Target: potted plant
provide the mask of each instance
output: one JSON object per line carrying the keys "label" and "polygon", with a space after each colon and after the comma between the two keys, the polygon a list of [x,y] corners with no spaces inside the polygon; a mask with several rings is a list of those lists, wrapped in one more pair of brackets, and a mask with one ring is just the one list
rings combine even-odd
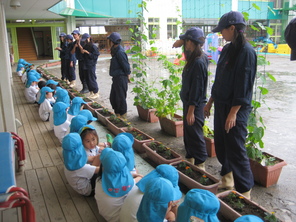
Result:
{"label": "potted plant", "polygon": [[280,220],[279,219],[275,217],[274,213],[270,213],[264,208],[253,201],[243,196],[243,195],[236,191],[229,190],[221,193],[216,194],[216,195],[219,199],[220,203],[220,207],[219,214],[222,214],[223,217],[232,221],[243,215],[255,215],[259,217],[263,220],[267,222],[280,222]]}
{"label": "potted plant", "polygon": [[209,157],[214,157],[216,156],[214,140],[214,131],[207,126],[206,123],[205,123],[203,127],[204,137],[206,145],[207,152]]}
{"label": "potted plant", "polygon": [[88,103],[84,105],[85,109],[87,109],[91,111],[93,115],[93,116],[97,117],[95,110],[102,109],[103,109],[103,106],[97,102],[88,102]]}
{"label": "potted plant", "polygon": [[134,142],[133,146],[134,150],[138,152],[139,153],[145,153],[145,149],[143,148],[143,144],[154,140],[154,138],[150,136],[136,128],[129,126],[131,127],[124,128],[123,131],[126,132],[130,133],[132,134],[134,138]]}
{"label": "potted plant", "polygon": [[108,108],[104,108],[104,107],[101,109],[95,110],[96,115],[98,119],[103,125],[107,126],[107,118],[111,116],[112,115],[114,115],[114,113],[109,111]]}
{"label": "potted plant", "polygon": [[170,164],[173,166],[178,170],[180,182],[185,185],[188,189],[192,189],[195,188],[208,190],[215,194],[216,194],[218,190],[218,186],[220,182],[219,180],[212,175],[187,161],[183,160],[178,161]]}
{"label": "potted plant", "polygon": [[181,79],[180,75],[182,71],[183,66],[179,65],[176,65],[167,59],[166,55],[160,55],[158,61],[162,61],[164,68],[168,70],[170,74],[168,79],[162,79],[160,82],[162,87],[157,94],[155,106],[156,110],[156,114],[159,118],[161,129],[166,132],[177,137],[183,136],[183,118],[176,112],[183,109],[179,106],[180,98],[179,94],[181,89]]}
{"label": "potted plant", "polygon": [[169,164],[177,161],[182,159],[181,155],[171,149],[160,142],[156,141],[151,141],[153,142],[144,143],[143,146],[145,150],[145,152],[148,158],[158,165],[163,164]]}
{"label": "potted plant", "polygon": [[114,135],[116,135],[122,132],[123,132],[124,129],[128,129],[126,128],[129,127],[129,124],[120,118],[119,119],[116,115],[112,115],[108,118],[107,119],[107,129],[111,131]]}

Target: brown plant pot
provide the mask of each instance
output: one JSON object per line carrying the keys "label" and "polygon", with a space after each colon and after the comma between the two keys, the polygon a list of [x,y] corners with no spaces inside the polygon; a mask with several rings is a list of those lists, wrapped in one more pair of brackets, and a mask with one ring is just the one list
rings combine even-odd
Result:
{"label": "brown plant pot", "polygon": [[134,142],[133,146],[134,150],[138,153],[145,153],[145,150],[143,146],[144,143],[147,143],[153,140],[154,140],[154,138],[146,134],[138,129],[134,127],[129,127],[131,128],[127,128],[123,129],[125,133],[126,132],[133,134],[132,132],[132,131],[136,131],[139,134],[141,134],[146,137],[146,139],[140,140],[136,138],[135,139],[135,135],[133,135],[134,137]]}
{"label": "brown plant pot", "polygon": [[214,139],[208,138],[209,137],[204,137],[206,145],[207,152],[209,157],[215,157],[216,155],[215,148]]}
{"label": "brown plant pot", "polygon": [[[115,124],[110,121],[110,117],[108,118],[106,118],[107,125],[106,125],[108,130],[109,130],[115,135],[119,134],[120,133],[124,132],[125,129],[126,131],[128,126],[124,127],[119,127],[115,125]],[[125,123],[124,121],[120,119],[121,122]]]}
{"label": "brown plant pot", "polygon": [[175,121],[169,119],[165,117],[159,118],[160,125],[162,130],[171,135],[176,137],[180,137],[183,136],[183,121],[181,116],[176,114],[175,113],[174,118],[178,119],[179,120]]}
{"label": "brown plant pot", "polygon": [[205,175],[211,180],[215,183],[214,184],[206,186],[196,181],[185,174],[178,170],[179,176],[179,181],[183,184],[189,189],[193,189],[195,188],[207,190],[215,194],[216,194],[218,190],[218,186],[220,183],[220,181],[212,175],[207,172],[203,170],[202,170],[189,162],[185,160],[181,160],[172,163],[169,165],[176,166],[183,161],[185,161],[188,166],[194,171],[197,171]]}
{"label": "brown plant pot", "polygon": [[[171,149],[170,148],[171,153],[174,158],[172,159],[166,159],[148,146],[152,143],[150,142],[147,143],[144,143],[143,146],[145,150],[147,157],[152,160],[152,161],[158,165],[163,164],[169,164],[178,161],[182,159],[181,155]],[[161,142],[153,141],[154,142],[159,144]]]}
{"label": "brown plant pot", "polygon": [[103,109],[97,109],[99,110],[95,110],[96,116],[99,121],[100,122],[104,125],[107,126],[107,117],[108,119],[111,115],[115,115],[111,112],[109,111],[106,112],[108,113],[103,113]]}
{"label": "brown plant pot", "polygon": [[138,105],[136,106],[137,108],[138,114],[141,119],[148,122],[154,123],[159,121],[159,118],[155,115],[156,109],[145,109],[142,107]]}
{"label": "brown plant pot", "polygon": [[[270,212],[266,210],[266,209],[259,205],[255,202],[245,197],[237,191],[228,190],[217,194],[215,195],[219,198],[220,204],[219,214],[220,214],[226,219],[233,221],[242,216],[243,215],[250,214],[255,215],[259,217],[263,220],[265,215],[265,213],[270,213]],[[235,193],[239,196],[243,196],[245,198],[242,199],[245,205],[243,209],[246,210],[247,208],[252,209],[254,209],[254,211],[249,211],[252,213],[242,213],[238,212],[235,210],[225,202],[224,203],[223,198],[227,197],[231,192],[237,192]]]}
{"label": "brown plant pot", "polygon": [[94,111],[98,110],[102,110],[103,109],[102,105],[100,108],[93,108],[92,106],[93,102],[89,102],[86,104],[84,104],[84,109],[88,109],[92,113],[94,117],[97,117],[97,113]]}
{"label": "brown plant pot", "polygon": [[[259,163],[258,162],[251,159],[249,159],[252,172],[253,172],[254,180],[261,185],[265,187],[268,187],[277,183],[281,173],[283,167],[287,165],[287,163],[283,160],[279,158],[275,157],[278,162],[275,165],[271,166],[263,166]],[[263,154],[266,154],[272,157],[274,157],[273,155],[263,152]]]}

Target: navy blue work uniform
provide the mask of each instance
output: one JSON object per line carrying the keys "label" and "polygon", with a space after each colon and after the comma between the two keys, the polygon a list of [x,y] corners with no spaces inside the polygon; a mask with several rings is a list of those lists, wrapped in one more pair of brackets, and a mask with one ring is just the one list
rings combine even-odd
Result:
{"label": "navy blue work uniform", "polygon": [[64,80],[66,77],[66,64],[65,57],[66,49],[68,44],[66,40],[65,39],[62,43],[61,41],[60,48],[61,48],[59,58],[60,56],[61,62],[61,77],[62,75],[61,79]]}
{"label": "navy blue work uniform", "polygon": [[[84,67],[83,63],[83,59],[84,57],[82,53],[81,52],[79,47],[76,47],[75,52],[76,58],[78,61],[78,66],[79,76],[81,83],[85,83],[86,81],[85,82],[83,67]],[[80,45],[83,47],[85,44],[85,42],[80,42]],[[77,41],[75,41],[74,44],[77,44]]]}
{"label": "navy blue work uniform", "polygon": [[118,114],[122,115],[126,113],[127,111],[127,105],[126,101],[128,86],[128,76],[131,72],[130,67],[130,65],[128,61],[128,58],[122,46],[118,45],[117,47],[112,47],[111,51],[112,57],[110,65],[109,74],[112,78],[112,83],[110,95],[110,102],[115,113]]}
{"label": "navy blue work uniform", "polygon": [[[230,44],[223,47],[217,66],[215,80],[212,89],[211,95],[214,100],[215,111],[214,116],[214,138],[217,157],[222,166],[221,173],[221,177],[232,171],[236,190],[242,193],[249,191],[254,186],[253,176],[250,167],[249,159],[246,153],[245,142],[247,134],[247,121],[252,108],[251,105],[254,81],[256,76],[257,58],[255,51],[249,43],[245,43],[244,47],[240,50],[233,68],[227,68],[228,60],[228,53]],[[236,117],[236,125],[227,133],[225,129],[225,122],[232,107],[241,105]]]}
{"label": "navy blue work uniform", "polygon": [[89,53],[90,54],[84,53],[83,56],[83,67],[84,77],[89,90],[90,91],[94,92],[92,93],[97,93],[99,89],[98,86],[96,79],[97,79],[96,74],[96,66],[98,57],[100,54],[97,46],[92,43],[86,43],[83,47],[83,49],[87,50]]}
{"label": "navy blue work uniform", "polygon": [[[74,44],[73,42],[69,42],[67,47],[65,51],[65,75],[66,79],[68,79],[71,83],[71,81],[76,80],[75,66],[76,64],[76,53],[72,54],[71,52],[72,48],[73,50]],[[71,68],[70,63],[73,62],[73,66]]]}
{"label": "navy blue work uniform", "polygon": [[[184,134],[183,138],[186,152],[186,158],[195,158],[195,164],[199,164],[205,162],[207,155],[206,146],[204,138],[203,128],[204,122],[204,114],[203,110],[206,102],[206,95],[207,89],[208,73],[207,71],[209,62],[204,53],[200,58],[196,58],[194,63],[188,68],[183,70],[182,77],[182,87],[180,92],[180,96],[183,103],[183,120],[184,124],[183,128]],[[190,105],[195,105],[194,115],[195,119],[193,125],[188,125],[186,118],[188,111]]]}

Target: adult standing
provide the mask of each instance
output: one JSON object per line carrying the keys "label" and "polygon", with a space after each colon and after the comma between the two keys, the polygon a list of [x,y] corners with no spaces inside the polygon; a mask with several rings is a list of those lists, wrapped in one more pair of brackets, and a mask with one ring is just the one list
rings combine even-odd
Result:
{"label": "adult standing", "polygon": [[73,40],[73,36],[71,35],[66,35],[67,47],[65,53],[65,58],[66,62],[65,66],[66,72],[66,77],[70,84],[69,86],[72,87],[76,86],[75,85],[76,75],[75,71],[76,61],[76,53],[72,54],[71,52],[74,46]]}
{"label": "adult standing", "polygon": [[251,104],[254,81],[256,75],[257,65],[257,59],[256,52],[246,40],[244,34],[246,23],[242,13],[235,11],[230,11],[221,17],[217,27],[213,29],[213,32],[221,32],[224,39],[231,42],[224,46],[219,59],[216,70],[215,81],[213,85],[210,98],[204,109],[205,116],[209,117],[212,104],[214,103],[215,108],[214,115],[214,133],[215,146],[218,160],[222,165],[221,173],[222,179],[222,183],[221,188],[232,189],[234,185],[236,190],[249,198],[251,190],[254,184],[253,176],[250,167],[249,159],[246,152],[245,143],[247,132],[247,121],[252,108]]}
{"label": "adult standing", "polygon": [[80,34],[79,30],[75,30],[70,34],[72,34],[74,39],[75,39],[73,49],[72,47],[71,53],[76,55],[76,58],[78,61],[79,76],[83,89],[79,92],[84,94],[89,92],[86,81],[84,76],[84,72],[83,70],[84,64],[83,55],[81,52],[79,45],[84,46],[84,42],[81,42],[80,38]]}
{"label": "adult standing", "polygon": [[204,33],[199,27],[192,27],[186,31],[186,33],[180,36],[180,40],[174,43],[173,47],[178,47],[184,44],[184,51],[186,62],[182,75],[182,86],[180,96],[183,103],[184,131],[184,142],[187,160],[196,165],[205,171],[205,161],[207,157],[206,145],[205,143],[203,130],[204,120],[204,114],[203,112],[206,101],[206,97],[208,76],[208,60],[201,48],[205,41]]}
{"label": "adult standing", "polygon": [[60,56],[61,62],[61,77],[62,75],[61,79],[64,80],[66,76],[65,73],[66,73],[65,70],[65,51],[67,47],[66,35],[65,33],[61,33],[59,36],[60,40],[60,47],[56,47],[55,50],[58,50],[60,53],[59,58]]}
{"label": "adult standing", "polygon": [[111,54],[112,58],[110,64],[109,75],[112,76],[112,83],[110,95],[110,102],[114,111],[116,115],[125,119],[127,118],[127,104],[126,100],[128,87],[129,78],[130,72],[131,74],[130,66],[127,55],[124,50],[122,46],[120,45],[121,41],[121,37],[119,33],[113,32],[106,38],[110,41],[111,49]]}
{"label": "adult standing", "polygon": [[289,23],[286,28],[285,31],[285,39],[287,43],[291,49],[291,51],[290,60],[292,61],[296,60],[296,18],[293,18]]}
{"label": "adult standing", "polygon": [[78,45],[83,56],[83,75],[87,85],[89,92],[90,90],[90,94],[89,98],[93,99],[97,99],[99,96],[99,90],[98,85],[96,79],[97,79],[96,74],[96,66],[98,57],[100,54],[98,48],[93,42],[92,38],[91,37],[88,33],[84,33],[82,36],[81,41],[86,43],[83,46],[79,44]]}

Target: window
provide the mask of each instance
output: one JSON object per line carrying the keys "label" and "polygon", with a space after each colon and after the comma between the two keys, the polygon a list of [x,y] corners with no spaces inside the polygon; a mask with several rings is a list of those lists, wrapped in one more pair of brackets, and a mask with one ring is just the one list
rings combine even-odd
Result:
{"label": "window", "polygon": [[159,23],[159,18],[148,18],[148,23],[149,35],[149,39],[158,39],[160,38],[159,29],[160,28]]}
{"label": "window", "polygon": [[177,24],[176,25],[177,19],[178,18],[167,18],[167,38],[170,39],[168,38],[172,38],[174,39],[178,37]]}

